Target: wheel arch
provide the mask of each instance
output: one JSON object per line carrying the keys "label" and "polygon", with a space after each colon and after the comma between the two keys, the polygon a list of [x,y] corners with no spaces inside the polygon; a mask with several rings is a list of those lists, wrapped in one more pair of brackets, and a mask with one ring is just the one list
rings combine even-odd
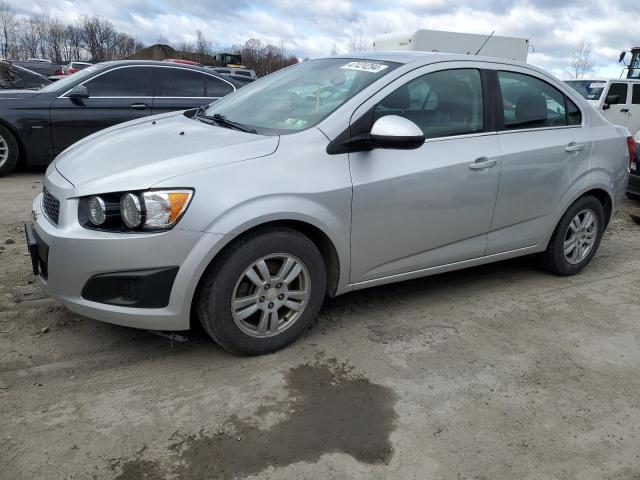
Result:
{"label": "wheel arch", "polygon": [[281,218],[262,221],[247,225],[232,236],[215,254],[200,274],[195,287],[192,293],[190,311],[191,325],[193,326],[196,322],[194,315],[197,297],[206,273],[225,252],[241,239],[262,229],[275,228],[281,227],[295,230],[310,239],[319,250],[324,261],[327,277],[327,296],[333,297],[342,292],[340,288],[341,275],[347,274],[348,259],[341,259],[336,245],[327,232],[312,222],[299,219],[287,218]]}
{"label": "wheel arch", "polygon": [[[585,196],[593,196],[598,199],[603,206],[604,211],[605,215],[605,228],[607,227],[610,221],[612,215],[613,203],[613,199],[611,195],[605,190],[601,188],[596,187],[586,191],[579,196],[576,200]],[[576,202],[574,201],[572,204]]]}
{"label": "wheel arch", "polygon": [[18,146],[18,154],[17,165],[21,165],[25,166],[28,165],[27,160],[27,152],[26,147],[23,140],[19,134],[15,127],[5,120],[0,117],[0,124],[8,130],[13,136]]}

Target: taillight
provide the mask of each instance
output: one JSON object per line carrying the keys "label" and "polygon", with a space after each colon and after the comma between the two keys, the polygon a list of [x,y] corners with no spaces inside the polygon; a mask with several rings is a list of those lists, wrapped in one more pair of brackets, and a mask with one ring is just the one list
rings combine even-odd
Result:
{"label": "taillight", "polygon": [[630,159],[629,157],[629,167],[630,171],[637,171],[637,167],[636,163],[635,158],[636,143],[634,137],[627,137],[627,141]]}

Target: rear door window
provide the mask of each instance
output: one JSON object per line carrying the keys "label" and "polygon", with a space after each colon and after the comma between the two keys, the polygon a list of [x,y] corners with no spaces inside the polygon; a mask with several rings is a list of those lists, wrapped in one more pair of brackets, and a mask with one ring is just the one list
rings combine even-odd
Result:
{"label": "rear door window", "polygon": [[200,72],[179,68],[161,68],[159,91],[155,95],[162,97],[206,97],[205,90],[205,79],[210,77]]}
{"label": "rear door window", "polygon": [[[576,125],[581,123],[581,117],[579,108],[557,89],[544,81],[532,76],[513,72],[499,71],[498,75],[501,91],[504,116],[504,130],[511,130],[555,127],[570,125]],[[571,108],[571,112],[567,113],[567,105]]]}
{"label": "rear door window", "polygon": [[88,81],[85,84],[89,92],[90,97],[140,97],[151,96],[151,84],[152,68],[148,67],[127,67],[111,70]]}
{"label": "rear door window", "polygon": [[618,95],[620,99],[619,103],[623,104],[627,103],[628,88],[628,84],[619,82],[620,83],[611,83],[607,96]]}
{"label": "rear door window", "polygon": [[632,104],[640,104],[640,84],[635,84],[633,85]]}

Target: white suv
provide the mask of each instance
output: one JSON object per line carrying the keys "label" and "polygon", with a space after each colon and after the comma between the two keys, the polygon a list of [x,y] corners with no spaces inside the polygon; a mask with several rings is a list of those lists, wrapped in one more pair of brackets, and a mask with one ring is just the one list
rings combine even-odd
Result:
{"label": "white suv", "polygon": [[634,135],[640,132],[640,80],[624,79],[583,79],[566,81],[566,83],[577,91],[603,114],[612,123],[624,126]]}

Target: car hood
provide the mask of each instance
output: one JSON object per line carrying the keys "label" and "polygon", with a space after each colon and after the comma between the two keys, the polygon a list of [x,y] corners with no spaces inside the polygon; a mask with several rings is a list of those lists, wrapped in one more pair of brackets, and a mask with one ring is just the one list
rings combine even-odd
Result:
{"label": "car hood", "polygon": [[165,179],[182,174],[221,165],[271,155],[277,148],[280,137],[258,135],[207,124],[187,117],[181,113],[172,113],[144,118],[112,127],[94,134],[74,144],[58,156],[54,164],[59,173],[75,186],[74,194],[78,196],[113,191],[145,189]]}

